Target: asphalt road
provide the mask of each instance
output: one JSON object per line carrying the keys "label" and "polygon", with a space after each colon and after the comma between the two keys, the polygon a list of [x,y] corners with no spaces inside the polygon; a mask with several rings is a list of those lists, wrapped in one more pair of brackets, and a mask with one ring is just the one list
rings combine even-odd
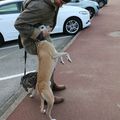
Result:
{"label": "asphalt road", "polygon": [[[16,98],[20,95],[21,91],[19,91],[20,89],[20,79],[23,74],[24,68],[24,49],[19,49],[19,48],[16,42],[6,43],[3,47],[0,48],[0,117],[8,107],[9,106],[14,102]],[[56,36],[54,37],[53,38],[53,42],[58,51],[62,50],[67,44],[68,43],[69,43],[73,36]],[[27,60],[27,72],[31,71],[35,71],[37,68],[37,57],[33,55],[28,55]]]}

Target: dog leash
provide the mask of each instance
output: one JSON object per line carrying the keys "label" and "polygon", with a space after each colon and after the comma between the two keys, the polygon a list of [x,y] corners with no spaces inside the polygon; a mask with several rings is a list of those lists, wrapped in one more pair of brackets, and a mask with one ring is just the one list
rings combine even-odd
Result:
{"label": "dog leash", "polygon": [[28,52],[24,51],[24,75],[26,75],[26,63],[27,57],[27,53]]}

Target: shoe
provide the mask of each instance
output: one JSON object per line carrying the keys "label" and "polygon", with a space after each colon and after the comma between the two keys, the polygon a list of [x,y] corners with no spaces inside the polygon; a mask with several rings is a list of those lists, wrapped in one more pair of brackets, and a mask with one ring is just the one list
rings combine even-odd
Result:
{"label": "shoe", "polygon": [[59,104],[63,102],[64,102],[64,98],[56,96],[54,96],[54,104]]}
{"label": "shoe", "polygon": [[[59,104],[63,102],[64,102],[64,98],[56,96],[54,96],[54,104]],[[44,104],[47,105],[47,103],[48,102],[44,101]]]}
{"label": "shoe", "polygon": [[57,85],[55,84],[52,89],[54,91],[58,91],[65,90],[67,88],[63,85]]}

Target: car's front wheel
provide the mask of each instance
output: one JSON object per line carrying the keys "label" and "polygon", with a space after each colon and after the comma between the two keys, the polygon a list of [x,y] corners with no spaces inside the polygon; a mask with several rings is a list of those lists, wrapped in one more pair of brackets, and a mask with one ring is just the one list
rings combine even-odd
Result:
{"label": "car's front wheel", "polygon": [[105,5],[105,1],[104,0],[100,0],[99,3],[98,3],[100,8],[104,7]]}
{"label": "car's front wheel", "polygon": [[75,17],[70,17],[72,18],[67,19],[64,24],[63,32],[68,34],[73,35],[79,32],[79,30],[83,29],[82,28],[82,24],[80,19]]}
{"label": "car's front wheel", "polygon": [[4,39],[1,33],[0,34],[0,46],[2,46],[4,42]]}
{"label": "car's front wheel", "polygon": [[90,15],[90,20],[95,14],[95,10],[91,7],[87,7],[89,8],[85,8],[89,11]]}

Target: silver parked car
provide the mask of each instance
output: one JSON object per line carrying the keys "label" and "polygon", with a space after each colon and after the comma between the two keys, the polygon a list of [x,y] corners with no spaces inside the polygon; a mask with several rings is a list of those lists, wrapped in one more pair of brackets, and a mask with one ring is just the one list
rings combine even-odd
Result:
{"label": "silver parked car", "polygon": [[104,7],[107,3],[108,5],[108,0],[93,0],[91,1],[95,1],[99,4],[100,8]]}
{"label": "silver parked car", "polygon": [[91,18],[96,14],[98,13],[99,9],[99,4],[97,2],[89,0],[70,0],[72,1],[68,3],[65,5],[79,6],[80,7],[88,10],[90,14],[90,18]]}

